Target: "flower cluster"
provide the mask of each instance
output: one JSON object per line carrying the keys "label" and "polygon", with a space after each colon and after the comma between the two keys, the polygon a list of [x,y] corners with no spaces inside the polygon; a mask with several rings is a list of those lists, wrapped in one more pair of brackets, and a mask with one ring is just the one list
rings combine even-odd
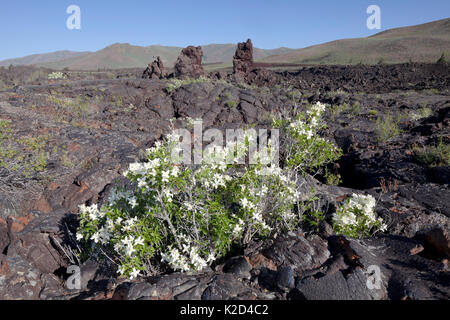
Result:
{"label": "flower cluster", "polygon": [[377,231],[385,231],[387,227],[382,218],[377,218],[374,209],[376,205],[375,199],[370,195],[354,194],[344,202],[344,204],[339,207],[333,217],[333,227],[336,233],[345,235],[354,238],[370,235]]}
{"label": "flower cluster", "polygon": [[65,73],[59,72],[53,72],[48,75],[48,79],[51,80],[55,80],[64,79],[67,77],[63,74]]}

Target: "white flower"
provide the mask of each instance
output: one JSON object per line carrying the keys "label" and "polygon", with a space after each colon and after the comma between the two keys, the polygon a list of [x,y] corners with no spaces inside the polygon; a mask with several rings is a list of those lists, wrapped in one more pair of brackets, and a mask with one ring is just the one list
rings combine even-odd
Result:
{"label": "white flower", "polygon": [[139,245],[144,245],[144,238],[140,236],[140,237],[135,240],[135,244],[136,246]]}
{"label": "white flower", "polygon": [[128,201],[131,206],[133,209],[138,205],[136,197],[133,197],[128,200]]}
{"label": "white flower", "polygon": [[140,271],[135,268],[134,267],[130,273],[130,280],[132,280],[136,278],[140,273]]}
{"label": "white flower", "polygon": [[170,171],[168,169],[167,171],[163,171],[162,174],[162,182],[168,182],[169,180],[170,175]]}
{"label": "white flower", "polygon": [[247,198],[242,198],[240,201],[241,205],[243,208],[247,208],[248,206],[249,201],[248,200]]}
{"label": "white flower", "polygon": [[97,232],[93,234],[90,239],[92,240],[96,243],[98,243],[100,239],[100,235],[99,232]]}
{"label": "white flower", "polygon": [[121,276],[122,275],[125,273],[125,269],[127,269],[123,266],[121,266],[118,268],[118,272]]}
{"label": "white flower", "polygon": [[76,233],[76,240],[79,241],[83,239],[83,235],[80,233]]}

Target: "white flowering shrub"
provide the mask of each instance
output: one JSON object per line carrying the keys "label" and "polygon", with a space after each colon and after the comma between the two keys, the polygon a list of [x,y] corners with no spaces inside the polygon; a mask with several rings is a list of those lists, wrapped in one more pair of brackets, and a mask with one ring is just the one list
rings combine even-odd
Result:
{"label": "white flowering shrub", "polygon": [[352,196],[348,198],[342,205],[338,207],[336,212],[333,217],[333,228],[337,234],[341,234],[353,238],[358,238],[366,236],[369,236],[378,231],[385,231],[387,227],[382,218],[376,216],[374,210],[376,203],[375,199],[370,195],[353,194]]}
{"label": "white flowering shrub", "polygon": [[176,149],[178,136],[171,135],[165,141],[146,151],[147,162],[130,164],[129,169],[123,174],[137,186],[134,192],[117,189],[111,194],[109,202],[100,209],[96,205],[80,207],[80,227],[76,238],[82,242],[91,242],[94,252],[103,253],[118,264],[120,274],[133,278],[138,275],[151,274],[153,269],[153,261],[158,258],[167,263],[172,269],[184,271],[201,270],[227,253],[232,244],[244,244],[256,237],[269,237],[280,231],[294,228],[298,220],[292,210],[297,198],[295,181],[285,172],[279,168],[264,165],[264,153],[256,154],[257,163],[244,167],[234,164],[226,164],[225,159],[234,156],[232,163],[246,155],[248,136],[245,143],[236,145],[236,149],[224,147],[205,153],[202,164],[194,167],[175,164],[171,156]]}
{"label": "white flowering shrub", "polygon": [[319,131],[327,127],[321,118],[325,109],[325,105],[319,102],[309,108],[306,113],[297,113],[294,111],[294,117],[287,116],[274,120],[274,126],[282,129],[283,137],[280,148],[287,167],[303,172],[315,174],[322,167],[339,159],[343,152],[331,142],[319,135]]}
{"label": "white flowering shrub", "polygon": [[64,79],[67,77],[63,74],[65,73],[59,72],[53,72],[48,75],[48,80],[55,80]]}
{"label": "white flowering shrub", "polygon": [[[131,163],[124,175],[135,185],[132,191],[116,187],[105,205],[100,208],[96,205],[80,207],[80,225],[76,239],[90,247],[92,254],[105,256],[118,265],[118,273],[132,279],[139,275],[153,275],[161,263],[170,266],[173,270],[188,271],[202,270],[229,252],[232,245],[244,245],[255,239],[265,239],[274,237],[279,233],[294,229],[301,219],[293,210],[298,198],[296,186],[297,168],[306,169],[312,165],[301,166],[298,148],[285,154],[288,166],[282,168],[271,164],[271,149],[275,144],[269,138],[267,146],[252,154],[254,161],[247,165],[239,164],[239,160],[248,157],[249,144],[254,137],[246,135],[244,139],[226,147],[207,148],[203,152],[202,162],[197,165],[180,164],[179,135],[170,135],[146,151],[146,162]],[[286,119],[282,126],[287,128],[294,138],[308,146],[314,137],[307,132],[299,133],[300,125],[290,126]],[[308,126],[312,126],[320,116],[315,106],[308,120]],[[323,159],[315,162],[309,159],[312,164],[325,163]],[[295,162],[291,162],[290,155],[297,157]]]}

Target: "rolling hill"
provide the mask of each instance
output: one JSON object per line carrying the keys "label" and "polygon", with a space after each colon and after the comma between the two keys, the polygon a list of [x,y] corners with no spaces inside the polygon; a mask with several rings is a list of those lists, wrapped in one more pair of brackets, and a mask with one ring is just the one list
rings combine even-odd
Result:
{"label": "rolling hill", "polygon": [[[268,63],[312,64],[355,64],[359,63],[374,64],[382,61],[386,63],[419,62],[435,62],[443,52],[450,58],[450,18],[424,24],[387,30],[366,38],[343,39],[299,49],[279,48],[270,50],[254,48],[254,57],[256,61]],[[20,58],[0,61],[0,66],[19,65],[33,65],[55,69],[88,70],[128,68],[143,68],[159,55],[167,67],[172,67],[182,49],[181,47],[156,45],[146,46],[136,46],[125,43],[117,43],[95,52],[82,52],[60,51],[44,54],[38,54]],[[230,66],[237,44],[209,44],[202,46],[204,55],[203,64],[217,64],[208,66],[212,68]]]}
{"label": "rolling hill", "polygon": [[[171,67],[175,62],[182,48],[178,47],[155,45],[145,47],[126,44],[117,43],[95,52],[75,53],[77,52],[64,51],[59,54],[55,53],[36,55],[15,59],[6,60],[0,63],[0,66],[19,65],[35,65],[55,69],[62,69],[67,67],[72,70],[88,70],[107,69],[130,68],[143,68],[150,62],[154,60],[157,56],[161,57],[166,66]],[[202,46],[204,54],[203,61],[205,64],[212,63],[222,63],[231,62],[236,49],[236,44],[211,44]],[[264,58],[274,54],[284,54],[294,49],[283,48],[268,50],[255,48],[255,58],[258,59]]]}
{"label": "rolling hill", "polygon": [[356,64],[360,62],[370,64],[374,64],[382,61],[386,63],[399,63],[412,61],[417,62],[435,62],[444,52],[448,58],[450,54],[450,18],[414,26],[391,29],[365,38],[343,39],[292,51],[285,54],[271,56],[263,59],[260,61],[272,63],[334,64]]}
{"label": "rolling hill", "polygon": [[63,50],[65,51],[57,51],[49,53],[41,54],[36,54],[23,57],[19,58],[9,59],[0,61],[0,66],[19,65],[26,65],[41,64],[60,60],[76,58],[85,55],[90,52],[78,52]]}

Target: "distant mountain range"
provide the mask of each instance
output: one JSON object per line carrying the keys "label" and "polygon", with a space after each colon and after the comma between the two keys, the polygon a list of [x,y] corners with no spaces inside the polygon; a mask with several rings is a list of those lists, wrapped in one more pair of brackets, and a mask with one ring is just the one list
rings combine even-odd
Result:
{"label": "distant mountain range", "polygon": [[[144,68],[148,63],[153,61],[157,56],[161,57],[166,66],[170,67],[173,66],[182,49],[181,47],[177,47],[154,45],[145,47],[126,44],[117,43],[95,52],[82,52],[60,51],[49,53],[29,56],[15,59],[11,59],[0,61],[0,66],[19,65],[33,65],[56,69],[68,68],[72,70],[86,70],[128,68]],[[203,64],[231,62],[236,49],[236,44],[209,44],[202,47],[204,55],[203,58]],[[268,50],[255,48],[254,51],[255,59],[261,59],[272,55],[288,53],[294,49],[284,48],[272,49]]]}
{"label": "distant mountain range", "polygon": [[450,18],[419,25],[392,29],[364,38],[347,39],[339,40],[292,51],[281,55],[275,55],[262,59],[265,62],[312,64],[354,64],[359,63],[374,64],[381,61],[385,63],[399,63],[412,61],[417,62],[436,62],[443,52],[446,54],[447,59],[450,59]]}
{"label": "distant mountain range", "polygon": [[90,52],[78,52],[63,50],[65,51],[58,51],[50,53],[40,54],[35,54],[19,58],[9,59],[0,61],[0,66],[19,65],[37,65],[56,61],[70,59],[85,55]]}
{"label": "distant mountain range", "polygon": [[[411,61],[418,62],[434,62],[445,52],[450,59],[450,18],[445,19],[415,26],[391,29],[366,38],[359,38],[338,40],[297,50],[286,48],[281,48],[269,50],[254,48],[254,60],[271,63],[322,64],[354,64],[359,63],[374,64],[379,62],[390,63],[399,63]],[[166,66],[172,67],[182,49],[181,47],[154,45],[146,47],[117,43],[95,52],[83,52],[61,51],[43,54],[37,54],[19,58],[0,61],[0,66],[19,65],[33,65],[56,69],[87,70],[129,68],[143,68],[157,57],[161,57]],[[203,64],[212,64],[216,63],[220,66],[230,65],[236,49],[236,44],[211,44],[202,46],[204,55]]]}

